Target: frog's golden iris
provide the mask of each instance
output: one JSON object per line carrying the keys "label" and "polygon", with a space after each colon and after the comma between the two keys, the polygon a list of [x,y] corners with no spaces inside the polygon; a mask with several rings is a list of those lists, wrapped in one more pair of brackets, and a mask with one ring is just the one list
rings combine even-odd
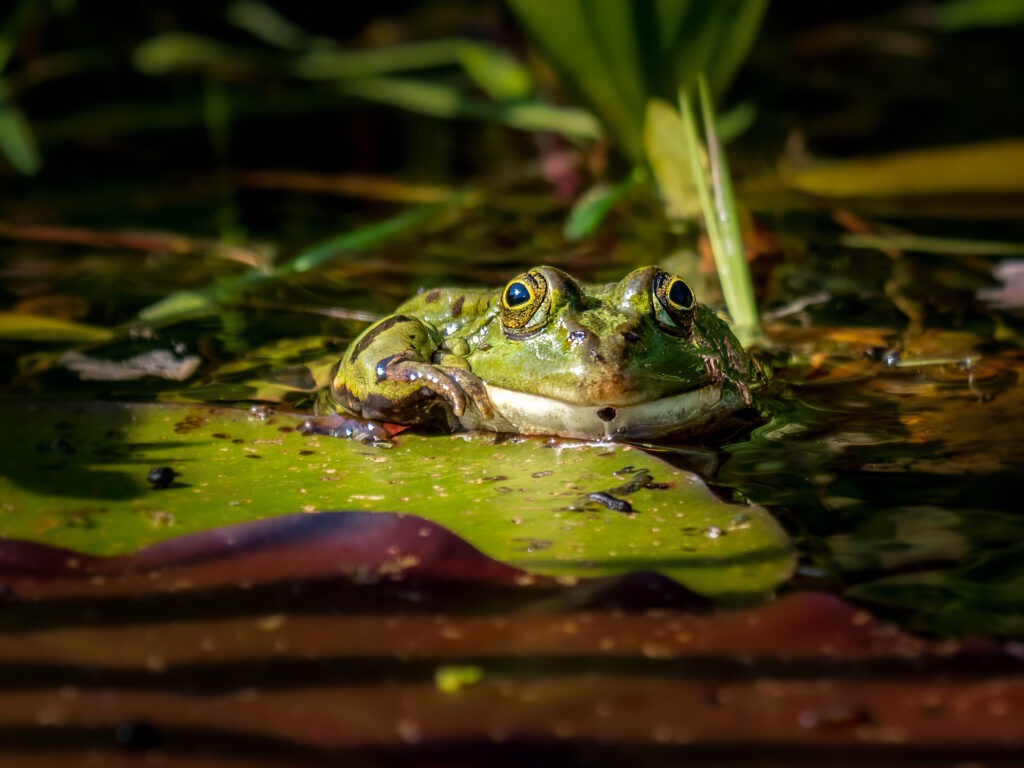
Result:
{"label": "frog's golden iris", "polygon": [[502,293],[501,304],[501,320],[510,338],[523,338],[539,330],[546,321],[550,303],[547,282],[540,270],[532,270],[510,281]]}
{"label": "frog's golden iris", "polygon": [[660,271],[654,278],[653,287],[656,300],[656,316],[661,327],[668,332],[683,335],[690,331],[697,304],[693,292],[681,278]]}
{"label": "frog's golden iris", "polygon": [[541,266],[520,274],[500,289],[436,289],[411,299],[355,339],[338,366],[326,400],[332,410],[365,418],[408,424],[433,423],[448,429],[478,429],[529,434],[554,434],[591,439],[648,438],[703,432],[750,402],[749,388],[757,379],[751,363],[726,323],[697,301],[690,287],[680,278],[652,266],[636,270],[617,283],[587,287],[557,268]]}

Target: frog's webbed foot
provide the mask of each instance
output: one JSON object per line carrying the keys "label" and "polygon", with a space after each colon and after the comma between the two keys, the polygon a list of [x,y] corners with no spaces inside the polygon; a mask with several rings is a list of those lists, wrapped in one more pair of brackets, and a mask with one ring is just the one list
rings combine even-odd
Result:
{"label": "frog's webbed foot", "polygon": [[466,377],[477,378],[467,371],[457,368],[438,366],[404,355],[396,355],[379,362],[376,369],[378,383],[385,381],[409,383],[428,390],[447,403],[455,417],[461,417],[465,412],[467,405],[467,393],[462,384]]}
{"label": "frog's webbed foot", "polygon": [[354,439],[359,442],[379,447],[392,447],[390,435],[382,425],[375,421],[347,415],[336,414],[328,416],[322,416],[310,419],[303,423],[299,430],[303,435],[322,435],[341,438]]}

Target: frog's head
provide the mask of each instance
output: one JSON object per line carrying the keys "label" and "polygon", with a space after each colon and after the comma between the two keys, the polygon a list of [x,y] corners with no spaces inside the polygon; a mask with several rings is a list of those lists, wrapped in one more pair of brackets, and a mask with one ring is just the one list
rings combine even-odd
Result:
{"label": "frog's head", "polygon": [[594,437],[617,436],[652,437],[694,429],[749,402],[746,385],[750,373],[749,360],[726,323],[698,301],[684,280],[653,266],[635,270],[618,283],[587,288],[559,269],[542,265],[511,279],[497,299],[496,320],[484,329],[469,358],[473,372],[483,380],[494,408],[520,431]]}

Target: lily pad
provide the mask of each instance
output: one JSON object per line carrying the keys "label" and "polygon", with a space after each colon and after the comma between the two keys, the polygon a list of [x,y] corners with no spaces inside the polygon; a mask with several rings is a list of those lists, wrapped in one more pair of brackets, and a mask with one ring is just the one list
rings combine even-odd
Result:
{"label": "lily pad", "polygon": [[[694,591],[717,599],[768,593],[791,574],[793,548],[780,526],[764,508],[723,503],[700,480],[635,447],[489,435],[398,435],[392,449],[373,448],[353,441],[301,435],[299,417],[288,414],[254,415],[236,409],[128,403],[48,404],[2,404],[0,413],[11,434],[23,437],[0,446],[0,467],[8,468],[0,481],[0,535],[52,544],[95,555],[126,554],[163,539],[214,527],[291,513],[342,510],[384,511],[417,514],[451,530],[491,557],[535,573],[574,578],[653,570],[672,577]],[[175,475],[163,474],[161,483],[146,479],[155,467],[168,467]]]}

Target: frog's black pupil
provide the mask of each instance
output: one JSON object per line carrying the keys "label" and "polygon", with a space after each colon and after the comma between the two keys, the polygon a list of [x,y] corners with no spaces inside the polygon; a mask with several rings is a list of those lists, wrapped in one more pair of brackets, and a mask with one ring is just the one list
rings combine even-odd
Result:
{"label": "frog's black pupil", "polygon": [[688,308],[693,305],[694,297],[692,292],[686,284],[681,280],[676,279],[671,285],[668,294],[670,300],[675,304],[684,308]]}
{"label": "frog's black pupil", "polygon": [[530,300],[530,294],[526,286],[521,282],[517,281],[509,285],[506,291],[506,302],[509,307],[516,307]]}

